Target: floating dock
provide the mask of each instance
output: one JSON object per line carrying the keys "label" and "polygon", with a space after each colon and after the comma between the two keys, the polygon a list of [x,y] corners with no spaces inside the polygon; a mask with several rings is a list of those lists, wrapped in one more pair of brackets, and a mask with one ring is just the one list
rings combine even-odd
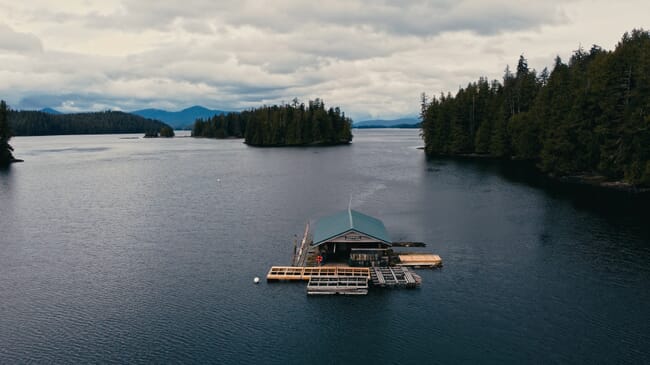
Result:
{"label": "floating dock", "polygon": [[284,266],[272,266],[267,275],[267,281],[308,281],[314,277],[360,277],[370,279],[370,269],[366,267],[344,267],[334,266],[306,267]]}
{"label": "floating dock", "polygon": [[422,281],[420,276],[415,273],[407,267],[373,267],[371,270],[371,281],[374,286],[393,288],[418,288],[421,284]]}
{"label": "floating dock", "polygon": [[272,266],[266,277],[268,282],[283,281],[307,281],[307,295],[366,295],[370,287],[391,288],[419,288],[422,282],[421,277],[414,272],[414,268],[435,268],[443,266],[441,258],[437,255],[414,252],[394,252],[393,248],[425,247],[424,242],[391,242],[383,222],[375,218],[353,210],[349,206],[347,210],[318,219],[313,226],[308,222],[301,240],[294,238],[293,252],[289,266]]}
{"label": "floating dock", "polygon": [[307,287],[307,295],[332,295],[336,294],[343,295],[366,295],[368,292],[368,278],[359,276],[344,276],[326,277],[314,276],[309,281]]}
{"label": "floating dock", "polygon": [[398,254],[399,262],[395,265],[404,267],[421,268],[436,268],[442,266],[442,260],[439,255],[429,254],[422,254],[419,253],[415,254]]}
{"label": "floating dock", "polygon": [[421,277],[407,267],[400,266],[390,267],[345,267],[333,266],[311,267],[273,266],[267,275],[267,281],[271,282],[278,281],[308,281],[307,292],[310,295],[341,294],[348,295],[362,295],[367,293],[370,283],[374,286],[386,288],[418,288],[422,283]]}

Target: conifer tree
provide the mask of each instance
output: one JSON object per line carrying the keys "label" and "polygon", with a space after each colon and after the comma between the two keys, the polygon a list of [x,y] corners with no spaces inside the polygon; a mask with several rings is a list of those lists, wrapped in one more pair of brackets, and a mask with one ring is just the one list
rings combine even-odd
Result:
{"label": "conifer tree", "polygon": [[197,119],[192,130],[192,137],[227,138],[231,137],[244,138],[247,144],[257,146],[292,146],[314,144],[334,144],[349,143],[352,139],[351,127],[352,121],[338,108],[325,109],[325,104],[320,98],[309,102],[309,107],[306,107],[296,99],[290,104],[267,106],[242,112],[216,116],[207,120]]}
{"label": "conifer tree", "polygon": [[427,153],[433,155],[449,155],[469,153],[490,154],[497,157],[533,160],[542,171],[558,176],[577,174],[601,175],[613,180],[622,180],[637,185],[650,186],[650,86],[650,33],[641,29],[624,34],[613,53],[594,45],[588,52],[581,48],[575,51],[567,65],[557,56],[552,71],[544,69],[538,77],[522,54],[518,60],[516,74],[506,67],[502,82],[481,79],[459,90],[455,96],[448,94],[421,103],[422,133]]}
{"label": "conifer tree", "polygon": [[4,100],[0,100],[0,166],[6,166],[15,160],[12,154],[13,149],[9,142],[12,136],[11,131],[9,124],[9,108]]}

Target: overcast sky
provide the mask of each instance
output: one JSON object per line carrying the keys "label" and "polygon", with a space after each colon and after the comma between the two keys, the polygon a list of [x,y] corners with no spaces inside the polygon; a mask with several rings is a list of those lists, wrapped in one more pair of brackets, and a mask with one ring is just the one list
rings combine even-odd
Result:
{"label": "overcast sky", "polygon": [[36,109],[51,107],[67,112],[111,109],[127,111],[151,107],[177,110],[197,104],[212,108],[234,110],[292,100],[295,96],[304,101],[321,96],[328,106],[339,106],[357,121],[372,118],[393,118],[418,114],[419,93],[437,94],[443,91],[454,91],[481,76],[500,79],[507,64],[515,66],[520,53],[529,59],[529,66],[539,70],[552,64],[557,54],[565,60],[581,45],[589,50],[593,43],[612,50],[624,32],[637,28],[650,28],[650,0],[514,1],[446,0],[429,1],[353,0],[306,1],[154,0],[30,0],[26,1],[0,0],[0,96],[16,109]]}

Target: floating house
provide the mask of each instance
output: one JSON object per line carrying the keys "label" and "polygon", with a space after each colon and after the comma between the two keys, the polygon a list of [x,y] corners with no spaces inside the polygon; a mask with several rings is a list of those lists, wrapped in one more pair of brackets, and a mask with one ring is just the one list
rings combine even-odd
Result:
{"label": "floating house", "polygon": [[291,266],[272,266],[267,275],[267,282],[282,281],[308,281],[307,290],[308,295],[327,295],[331,294],[360,295],[367,294],[369,286],[393,288],[418,288],[422,281],[420,276],[413,272],[411,268],[439,267],[443,264],[439,256],[421,253],[409,254],[404,252],[394,253],[392,247],[424,247],[423,243],[416,245],[417,242],[392,242],[383,223],[378,219],[350,209],[320,219],[312,224],[307,224],[304,236],[300,244],[295,243]]}
{"label": "floating house", "polygon": [[392,246],[391,240],[382,221],[354,210],[349,209],[327,217],[321,218],[314,223],[313,228],[312,250],[317,252],[323,258],[323,262],[345,262],[357,266],[378,266],[384,255],[385,250]]}

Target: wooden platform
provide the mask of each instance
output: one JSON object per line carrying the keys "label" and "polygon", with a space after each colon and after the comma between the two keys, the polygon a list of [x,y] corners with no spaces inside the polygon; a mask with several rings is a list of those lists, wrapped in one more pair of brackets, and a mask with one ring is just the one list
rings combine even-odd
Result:
{"label": "wooden platform", "polygon": [[335,276],[331,277],[325,276],[314,276],[309,281],[307,285],[307,295],[332,295],[336,294],[343,295],[366,295],[368,292],[368,278],[359,276]]}
{"label": "wooden platform", "polygon": [[411,271],[408,267],[373,267],[371,270],[371,281],[374,286],[383,287],[406,288],[416,288],[420,286],[421,282],[420,276]]}
{"label": "wooden platform", "polygon": [[400,266],[406,266],[416,268],[434,268],[442,266],[442,261],[440,256],[432,254],[421,254],[401,254],[398,256],[400,261],[397,265]]}
{"label": "wooden platform", "polygon": [[308,281],[313,277],[359,277],[369,279],[370,277],[370,269],[365,267],[340,267],[332,266],[310,267],[280,266],[272,266],[267,275],[267,281]]}

